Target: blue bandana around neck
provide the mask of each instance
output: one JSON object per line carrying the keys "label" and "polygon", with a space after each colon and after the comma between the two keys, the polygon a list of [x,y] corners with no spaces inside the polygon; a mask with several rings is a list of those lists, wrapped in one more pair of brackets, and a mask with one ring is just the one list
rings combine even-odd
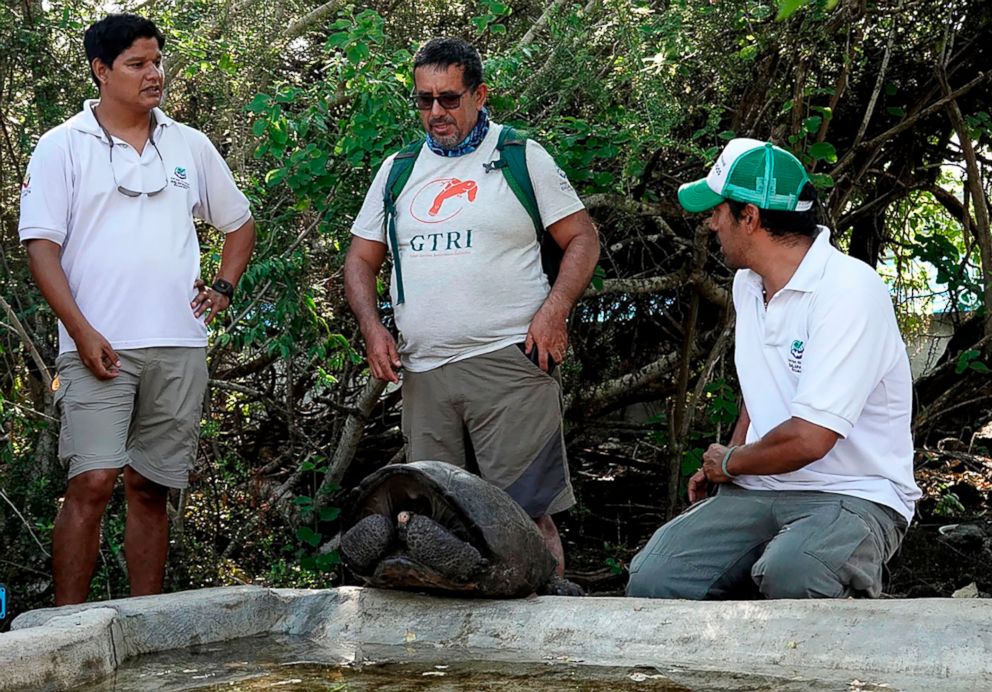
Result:
{"label": "blue bandana around neck", "polygon": [[447,157],[456,157],[465,155],[475,151],[485,138],[489,130],[488,110],[484,107],[480,112],[477,122],[467,137],[460,143],[453,148],[444,148],[433,139],[428,132],[426,139],[426,143],[429,149],[436,154]]}

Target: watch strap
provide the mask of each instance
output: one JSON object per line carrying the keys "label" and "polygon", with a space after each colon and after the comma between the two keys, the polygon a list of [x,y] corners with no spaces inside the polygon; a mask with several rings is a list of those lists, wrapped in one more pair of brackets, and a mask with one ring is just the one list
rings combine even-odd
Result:
{"label": "watch strap", "polygon": [[225,296],[231,301],[233,298],[235,289],[234,285],[230,282],[220,278],[217,278],[212,285],[212,290]]}

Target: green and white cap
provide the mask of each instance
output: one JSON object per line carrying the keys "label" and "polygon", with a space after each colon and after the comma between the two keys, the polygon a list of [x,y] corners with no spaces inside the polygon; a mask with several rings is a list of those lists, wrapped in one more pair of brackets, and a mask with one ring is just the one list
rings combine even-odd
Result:
{"label": "green and white cap", "polygon": [[789,152],[768,142],[745,138],[738,138],[730,141],[720,154],[706,178],[682,185],[678,191],[678,198],[682,207],[691,213],[707,211],[728,199],[753,204],[760,209],[807,212],[813,205],[813,201],[800,201],[799,196],[809,178],[801,162]]}

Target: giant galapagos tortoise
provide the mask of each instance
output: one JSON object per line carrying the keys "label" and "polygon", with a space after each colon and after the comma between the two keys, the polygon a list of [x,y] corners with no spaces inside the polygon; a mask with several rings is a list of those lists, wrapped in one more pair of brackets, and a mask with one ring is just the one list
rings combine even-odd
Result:
{"label": "giant galapagos tortoise", "polygon": [[534,521],[508,494],[478,476],[447,463],[436,461],[422,461],[387,466],[366,477],[350,495],[343,514],[342,552],[346,566],[373,587],[436,591],[490,597],[522,597],[537,592],[556,595],[582,595],[580,587],[555,575],[556,562]]}

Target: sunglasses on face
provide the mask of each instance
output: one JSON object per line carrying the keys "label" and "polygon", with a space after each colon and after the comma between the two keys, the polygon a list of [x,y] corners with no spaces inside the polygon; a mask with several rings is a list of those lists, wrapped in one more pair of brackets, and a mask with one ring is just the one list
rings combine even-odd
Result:
{"label": "sunglasses on face", "polygon": [[472,89],[467,89],[459,93],[444,92],[436,96],[425,92],[416,92],[410,96],[413,104],[418,110],[427,111],[432,109],[435,101],[445,110],[453,110],[459,106],[461,98]]}

